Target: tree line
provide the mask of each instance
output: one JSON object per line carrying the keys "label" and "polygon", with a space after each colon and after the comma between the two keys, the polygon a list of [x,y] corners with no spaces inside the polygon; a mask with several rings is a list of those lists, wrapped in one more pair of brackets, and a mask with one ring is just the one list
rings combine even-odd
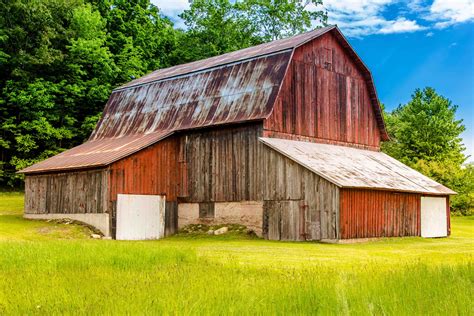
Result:
{"label": "tree line", "polygon": [[[194,0],[180,16],[186,27],[179,28],[148,0],[0,0],[0,187],[17,187],[22,185],[22,177],[14,172],[84,142],[95,126],[112,89],[156,69],[210,57],[303,32],[317,25],[327,25],[327,13],[322,10],[306,11],[308,5],[319,6],[323,0],[300,1],[248,0],[235,1],[225,0]],[[465,166],[460,135],[464,128],[461,121],[455,121],[456,107],[431,89],[415,92],[411,102],[385,115],[391,140],[382,147],[387,153],[462,193],[453,203],[456,210],[464,212],[472,207],[472,165]],[[422,122],[424,128],[432,128],[431,135],[420,132],[424,138],[410,137],[414,127],[420,127]],[[449,132],[436,136],[435,128],[449,128]],[[418,115],[420,109],[425,112],[424,116]]]}

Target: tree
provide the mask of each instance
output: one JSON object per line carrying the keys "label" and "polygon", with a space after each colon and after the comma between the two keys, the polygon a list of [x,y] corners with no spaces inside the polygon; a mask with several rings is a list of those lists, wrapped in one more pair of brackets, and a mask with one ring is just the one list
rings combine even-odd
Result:
{"label": "tree", "polygon": [[304,1],[290,0],[245,0],[233,2],[229,0],[193,0],[189,9],[184,11],[180,16],[188,28],[186,32],[182,32],[179,41],[180,52],[176,55],[174,61],[177,63],[188,62],[221,54],[293,35],[327,23],[327,14],[320,10],[306,10],[310,4],[314,9],[323,2],[319,0]]}
{"label": "tree", "polygon": [[183,20],[188,29],[181,33],[179,44],[180,50],[176,51],[175,60],[177,64],[210,57],[237,50],[262,43],[263,39],[255,34],[257,33],[251,22],[246,18],[241,15],[235,3],[232,3],[228,0],[194,0],[191,4],[189,9],[184,11],[180,16]]}
{"label": "tree", "polygon": [[99,0],[86,3],[81,0],[46,0],[40,1],[0,0],[0,184],[19,185],[21,180],[16,171],[81,143],[87,138],[94,127],[113,88],[157,68],[169,66],[170,51],[174,50],[175,32],[170,21],[160,15],[158,9],[147,0],[126,1],[122,0]]}
{"label": "tree", "polygon": [[169,59],[176,47],[177,33],[174,29],[172,23],[168,18],[161,15],[159,9],[147,0],[87,0],[91,3],[98,9],[106,23],[107,36],[106,45],[112,54],[114,62],[117,67],[117,77],[114,85],[122,84],[159,68],[164,68],[172,65]]}
{"label": "tree", "polygon": [[[262,37],[264,41],[268,41],[275,40],[294,35],[306,31],[315,25],[327,25],[327,12],[319,9],[322,4],[322,0],[246,0],[236,3],[236,5],[242,15],[246,16],[257,32],[258,36]],[[313,10],[308,10],[310,5]]]}
{"label": "tree", "polygon": [[422,90],[418,89],[413,93],[412,98],[406,105],[401,105],[391,113],[385,113],[385,120],[391,141],[383,143],[382,150],[388,154],[458,192],[459,196],[454,196],[452,206],[454,210],[466,213],[474,206],[472,194],[474,187],[473,169],[472,165],[463,165],[466,159],[462,142],[461,133],[466,129],[461,120],[456,120],[456,114],[457,106],[453,105],[451,101],[438,94],[431,88],[426,88]]}

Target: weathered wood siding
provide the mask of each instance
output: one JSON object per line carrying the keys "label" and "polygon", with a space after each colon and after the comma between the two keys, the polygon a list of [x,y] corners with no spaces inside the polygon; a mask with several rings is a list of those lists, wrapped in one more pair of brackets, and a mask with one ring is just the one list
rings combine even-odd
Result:
{"label": "weathered wood siding", "polygon": [[381,237],[414,236],[420,236],[420,211],[421,195],[410,193],[402,193],[386,191],[367,190],[357,189],[342,189],[340,195],[340,215],[341,239]]}
{"label": "weathered wood siding", "polygon": [[300,136],[307,140],[375,149],[379,148],[381,138],[374,111],[369,97],[368,86],[360,71],[354,62],[332,34],[327,34],[296,49],[272,113],[264,123],[265,137],[296,138]]}
{"label": "weathered wood siding", "polygon": [[309,240],[336,239],[338,235],[339,188],[326,180],[268,147],[264,147],[262,158],[264,162],[263,174],[264,178],[263,186],[264,204],[264,236],[269,239],[284,240]]}
{"label": "weathered wood siding", "polygon": [[55,173],[35,175],[27,175],[25,178],[25,206],[24,210],[26,214],[73,213],[103,213],[108,211],[108,196],[107,194],[108,182],[107,170],[103,169],[99,170],[83,171],[63,173]]}
{"label": "weathered wood siding", "polygon": [[222,202],[245,201],[257,201],[262,200],[262,193],[261,152],[262,144],[259,143],[258,138],[261,134],[261,124],[254,124],[235,127],[230,127],[208,130],[197,131],[181,137],[181,145],[180,170],[186,170],[186,173],[181,172],[182,189],[179,195],[187,202]]}

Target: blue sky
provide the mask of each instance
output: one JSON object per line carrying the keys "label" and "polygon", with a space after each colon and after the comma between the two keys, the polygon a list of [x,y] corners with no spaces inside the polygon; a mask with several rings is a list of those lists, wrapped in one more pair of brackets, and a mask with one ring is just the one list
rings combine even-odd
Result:
{"label": "blue sky", "polygon": [[[337,24],[360,56],[372,71],[380,99],[390,110],[401,104],[406,103],[415,89],[430,86],[459,106],[458,118],[463,119],[467,130],[463,135],[464,141],[467,148],[466,154],[471,155],[470,162],[474,160],[474,0],[323,0],[324,8],[328,13],[330,24]],[[177,15],[190,6],[187,0],[151,0],[157,6],[179,26],[184,26]],[[310,5],[307,10],[316,9]]]}

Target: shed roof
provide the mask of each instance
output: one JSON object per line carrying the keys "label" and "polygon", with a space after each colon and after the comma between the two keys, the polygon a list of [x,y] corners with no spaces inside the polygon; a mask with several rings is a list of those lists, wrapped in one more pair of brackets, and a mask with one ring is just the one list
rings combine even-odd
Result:
{"label": "shed roof", "polygon": [[167,137],[172,133],[168,132],[159,132],[145,135],[135,135],[118,138],[111,138],[92,140],[57,155],[21,170],[21,173],[40,173],[54,171],[63,171],[90,168],[104,167],[116,161],[126,157],[142,149]]}
{"label": "shed roof", "polygon": [[261,142],[299,164],[340,187],[347,188],[356,188],[379,189],[437,195],[448,195],[457,193],[438,183],[389,156],[381,152],[358,149],[350,147],[272,138],[260,138]]}

